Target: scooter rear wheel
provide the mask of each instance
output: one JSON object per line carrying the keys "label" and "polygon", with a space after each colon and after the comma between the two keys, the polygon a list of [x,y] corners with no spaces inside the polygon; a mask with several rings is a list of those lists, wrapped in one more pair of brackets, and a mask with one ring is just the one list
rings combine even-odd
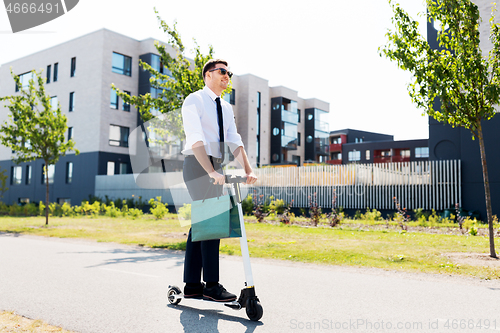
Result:
{"label": "scooter rear wheel", "polygon": [[176,286],[172,286],[168,291],[167,294],[167,298],[170,304],[175,305],[179,304],[181,300],[181,298],[175,298],[174,295],[178,295],[182,293],[180,289]]}
{"label": "scooter rear wheel", "polygon": [[263,312],[263,308],[260,303],[257,299],[248,299],[246,303],[246,312],[249,319],[253,321],[257,321],[262,318]]}

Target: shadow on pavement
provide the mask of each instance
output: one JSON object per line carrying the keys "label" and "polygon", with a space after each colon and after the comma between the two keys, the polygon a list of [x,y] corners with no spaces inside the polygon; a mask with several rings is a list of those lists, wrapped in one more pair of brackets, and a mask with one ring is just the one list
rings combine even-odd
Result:
{"label": "shadow on pavement", "polygon": [[[180,317],[180,321],[184,329],[185,333],[213,332],[219,332],[218,325],[219,320],[237,322],[246,327],[245,333],[253,333],[257,327],[263,325],[263,323],[259,321],[255,322],[245,318],[229,315],[222,313],[222,310],[210,310],[200,309],[183,305],[176,305],[168,304],[167,307],[173,309],[181,311]],[[245,310],[239,310],[244,315],[246,315]]]}
{"label": "shadow on pavement", "polygon": [[129,254],[135,256],[108,259],[99,264],[84,267],[87,268],[91,268],[124,263],[141,263],[162,261],[168,259],[175,259],[175,266],[182,266],[184,263],[184,252],[170,250],[145,248],[143,249],[113,249],[102,251],[76,252],[61,252],[58,254],[82,254],[86,255],[95,254]]}

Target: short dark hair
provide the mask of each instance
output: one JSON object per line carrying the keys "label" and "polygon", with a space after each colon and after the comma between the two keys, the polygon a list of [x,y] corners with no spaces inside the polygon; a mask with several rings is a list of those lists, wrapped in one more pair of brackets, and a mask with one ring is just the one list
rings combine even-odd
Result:
{"label": "short dark hair", "polygon": [[220,59],[209,59],[211,60],[207,61],[203,68],[202,75],[203,75],[203,79],[205,79],[205,76],[206,72],[216,67],[216,64],[224,64],[225,66],[229,66],[228,65],[227,61]]}

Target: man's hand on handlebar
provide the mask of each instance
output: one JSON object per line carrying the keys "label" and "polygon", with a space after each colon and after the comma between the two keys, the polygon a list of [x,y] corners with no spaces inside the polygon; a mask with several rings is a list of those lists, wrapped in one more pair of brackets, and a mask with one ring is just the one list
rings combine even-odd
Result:
{"label": "man's hand on handlebar", "polygon": [[212,184],[219,185],[217,184],[222,185],[225,183],[225,177],[224,175],[219,173],[215,171],[212,172],[208,174],[210,178],[212,178],[214,181],[214,183]]}

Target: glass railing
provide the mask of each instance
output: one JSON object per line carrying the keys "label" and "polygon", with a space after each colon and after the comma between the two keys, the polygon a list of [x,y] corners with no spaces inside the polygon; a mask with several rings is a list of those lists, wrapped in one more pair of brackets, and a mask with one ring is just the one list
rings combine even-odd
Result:
{"label": "glass railing", "polygon": [[315,130],[323,131],[325,132],[329,132],[329,123],[325,121],[316,120],[315,123]]}
{"label": "glass railing", "polygon": [[289,149],[297,149],[297,145],[298,139],[295,137],[283,135],[282,134],[281,139],[282,147]]}
{"label": "glass railing", "polygon": [[292,112],[284,110],[282,110],[282,121],[297,124],[298,122],[298,113],[296,112]]}
{"label": "glass railing", "polygon": [[329,145],[320,145],[322,144],[315,146],[316,150],[315,148],[316,153],[321,154],[325,154],[329,155]]}

